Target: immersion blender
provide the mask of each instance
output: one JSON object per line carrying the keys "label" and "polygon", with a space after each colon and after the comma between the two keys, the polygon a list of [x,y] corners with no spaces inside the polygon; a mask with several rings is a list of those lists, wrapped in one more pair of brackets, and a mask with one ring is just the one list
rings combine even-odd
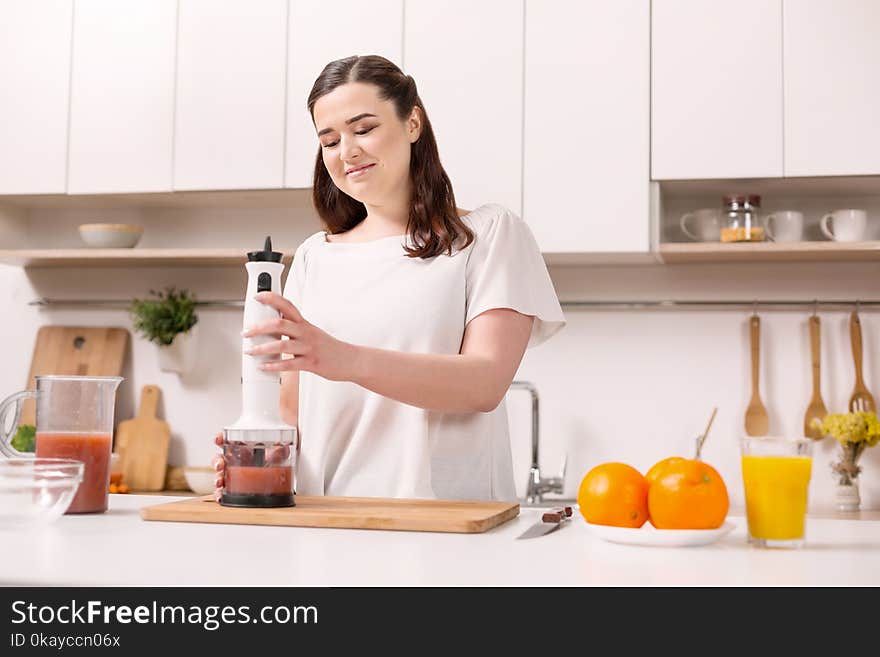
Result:
{"label": "immersion blender", "polygon": [[[244,353],[253,347],[276,340],[273,335],[260,335],[242,339],[242,414],[236,422],[225,428],[222,449],[226,465],[225,482],[220,501],[221,505],[239,507],[277,507],[294,506],[294,469],[297,429],[282,420],[279,413],[280,389],[280,373],[261,370],[260,363],[280,360],[280,354],[254,356]],[[255,297],[259,292],[272,291],[280,293],[281,285],[280,281],[284,266],[281,262],[282,253],[272,250],[271,238],[267,237],[262,251],[249,252],[247,265],[248,280],[244,309],[243,327],[247,329],[268,320],[277,319],[280,314],[272,307],[257,301]]]}

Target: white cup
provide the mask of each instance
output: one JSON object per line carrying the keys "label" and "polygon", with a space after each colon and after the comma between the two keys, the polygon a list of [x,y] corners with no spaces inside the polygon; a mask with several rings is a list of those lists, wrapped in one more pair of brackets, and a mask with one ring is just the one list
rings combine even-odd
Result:
{"label": "white cup", "polygon": [[713,208],[703,208],[684,214],[680,219],[680,226],[683,232],[694,241],[719,241],[720,237],[722,220],[720,210]]}
{"label": "white cup", "polygon": [[822,217],[820,224],[821,230],[826,237],[831,240],[843,242],[860,241],[864,239],[867,222],[867,215],[865,210],[857,209],[840,209]]}
{"label": "white cup", "polygon": [[798,211],[783,210],[772,213],[763,218],[763,222],[767,236],[773,241],[778,242],[792,242],[801,241],[803,236],[804,221],[803,214]]}

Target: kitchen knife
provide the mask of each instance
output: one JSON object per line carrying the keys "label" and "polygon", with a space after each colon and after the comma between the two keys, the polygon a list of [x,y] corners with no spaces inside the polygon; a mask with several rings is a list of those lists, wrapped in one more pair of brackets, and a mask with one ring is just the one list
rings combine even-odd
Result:
{"label": "kitchen knife", "polygon": [[545,535],[557,529],[565,523],[572,515],[572,507],[566,506],[542,514],[541,520],[535,523],[519,536],[518,535],[517,539],[531,538]]}

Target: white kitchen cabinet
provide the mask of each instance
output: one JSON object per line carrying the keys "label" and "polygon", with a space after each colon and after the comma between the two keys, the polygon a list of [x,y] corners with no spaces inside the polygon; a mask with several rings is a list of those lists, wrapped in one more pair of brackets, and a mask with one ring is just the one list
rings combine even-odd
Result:
{"label": "white kitchen cabinet", "polygon": [[716,178],[778,177],[783,176],[782,0],[652,0],[652,31],[651,178],[657,180]]}
{"label": "white kitchen cabinet", "polygon": [[407,0],[405,9],[404,62],[407,73],[413,76],[435,132],[442,163],[453,184],[458,207],[472,209],[486,202],[501,203],[517,213],[521,213],[523,104],[523,0],[449,0],[442,2]]}
{"label": "white kitchen cabinet", "polygon": [[525,104],[523,212],[543,252],[648,252],[650,248],[649,190],[650,6],[642,0],[558,0],[527,0],[525,26]]}
{"label": "white kitchen cabinet", "polygon": [[875,0],[801,0],[784,4],[785,156],[785,176],[880,175],[880,83],[880,3]]}
{"label": "white kitchen cabinet", "polygon": [[29,194],[62,193],[66,192],[68,114],[73,0],[48,0],[38,3],[31,0],[8,0],[0,4],[0,128],[0,194]]}
{"label": "white kitchen cabinet", "polygon": [[73,194],[171,191],[172,180],[174,67],[177,1],[173,0],[77,0],[74,11],[71,86],[68,192]]}
{"label": "white kitchen cabinet", "polygon": [[285,180],[285,187],[311,187],[316,155],[319,144],[307,105],[308,97],[315,80],[328,62],[353,55],[382,55],[401,67],[403,40],[403,0],[376,0],[366,3],[356,0],[290,0],[287,88],[288,92],[287,115],[287,138]]}
{"label": "white kitchen cabinet", "polygon": [[287,0],[262,0],[258,2],[243,0],[180,0],[175,127],[174,190],[282,188],[284,179],[285,81],[288,8]]}

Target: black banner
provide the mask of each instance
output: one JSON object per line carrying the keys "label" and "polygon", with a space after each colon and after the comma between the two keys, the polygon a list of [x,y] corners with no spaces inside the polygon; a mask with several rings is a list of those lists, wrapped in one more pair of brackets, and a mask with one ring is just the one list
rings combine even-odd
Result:
{"label": "black banner", "polygon": [[630,648],[642,644],[659,648],[704,635],[729,647],[731,630],[739,621],[733,613],[737,600],[748,608],[749,634],[773,629],[774,612],[781,604],[792,610],[809,601],[796,590],[729,591],[720,589],[630,588],[365,588],[245,587],[115,588],[37,587],[33,588],[0,588],[2,628],[0,655],[43,653],[113,654],[202,655],[220,655],[257,650],[283,651],[287,655],[302,647],[411,648],[414,654],[452,648],[467,654],[476,645],[514,648],[517,654],[529,646],[534,648],[612,641]]}

